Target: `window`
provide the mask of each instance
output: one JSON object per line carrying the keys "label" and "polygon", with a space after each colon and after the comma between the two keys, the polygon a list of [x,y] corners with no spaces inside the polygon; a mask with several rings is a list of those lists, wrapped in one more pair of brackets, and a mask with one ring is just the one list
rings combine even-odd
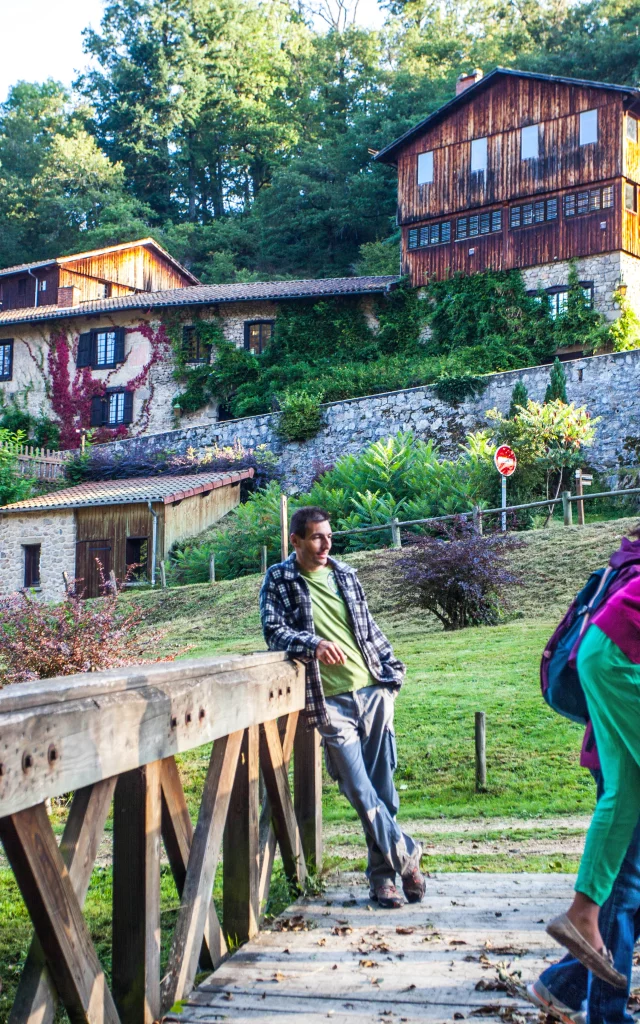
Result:
{"label": "window", "polygon": [[42,293],[46,292],[47,288],[47,279],[43,279],[39,281],[39,291]]}
{"label": "window", "polygon": [[502,227],[502,210],[493,211],[458,219],[456,227],[456,235],[457,239],[464,239],[501,231]]}
{"label": "window", "polygon": [[630,115],[627,115],[626,120],[626,137],[637,144],[638,139],[638,120]]}
{"label": "window", "polygon": [[148,555],[148,537],[126,539],[126,566],[130,579],[139,580],[146,578],[147,573]]}
{"label": "window", "polygon": [[471,145],[471,173],[479,173],[487,171],[487,137],[484,138],[472,140]]}
{"label": "window", "polygon": [[451,221],[429,224],[422,227],[409,230],[408,237],[408,248],[413,249],[451,241]]}
{"label": "window", "polygon": [[467,218],[462,218],[457,221],[457,239],[463,239],[467,238],[468,230],[468,222]]}
{"label": "window", "polygon": [[558,198],[552,198],[547,200],[540,200],[520,206],[511,207],[510,212],[510,224],[511,228],[516,228],[538,224],[548,221],[558,220]]}
{"label": "window", "polygon": [[418,247],[418,238],[419,236],[417,227],[409,230],[408,235],[408,249],[414,249]]}
{"label": "window", "polygon": [[418,154],[417,165],[417,181],[418,185],[428,184],[433,182],[434,167],[433,158],[433,151],[430,151]]}
{"label": "window", "polygon": [[539,130],[540,126],[537,124],[521,128],[521,159],[537,159],[539,156]]}
{"label": "window", "polygon": [[125,332],[123,327],[113,329],[97,329],[80,335],[76,359],[76,367],[109,368],[114,368],[120,363],[124,362],[124,348]]}
{"label": "window", "polygon": [[614,207],[614,190],[612,185],[585,191],[567,194],[563,198],[564,216],[568,217],[600,211],[600,210]]}
{"label": "window", "polygon": [[630,212],[637,212],[637,190],[635,184],[625,183],[625,209]]}
{"label": "window", "polygon": [[524,226],[533,224],[534,220],[534,208],[532,203],[523,205],[522,211],[523,209],[522,222]]}
{"label": "window", "polygon": [[245,322],[245,349],[257,355],[264,352],[273,334],[274,321],[254,321],[252,322]]}
{"label": "window", "polygon": [[91,426],[115,427],[130,424],[133,420],[133,392],[113,389],[108,391],[102,396],[96,396],[92,397],[91,414]]}
{"label": "window", "polygon": [[13,361],[13,339],[0,340],[0,381],[8,381],[12,380]]}
{"label": "window", "polygon": [[598,111],[595,109],[580,113],[579,132],[580,137],[579,140],[581,146],[598,142]]}
{"label": "window", "polygon": [[558,202],[557,198],[547,200],[546,211],[546,220],[552,220],[557,219],[558,215]]}
{"label": "window", "polygon": [[[566,313],[568,306],[568,288],[560,286],[552,288],[547,291],[549,302],[549,309],[552,319],[556,319]],[[580,282],[580,286],[584,302],[586,308],[593,308],[593,282]]]}
{"label": "window", "polygon": [[40,587],[40,564],[41,544],[30,544],[28,545],[23,545],[24,557],[24,588]]}
{"label": "window", "polygon": [[517,228],[521,226],[521,206],[511,207],[510,214],[510,224],[511,228]]}
{"label": "window", "polygon": [[196,330],[195,326],[185,326],[183,329],[182,343],[184,356],[188,362],[192,362],[205,363],[209,362],[209,354],[207,346],[201,340]]}
{"label": "window", "polygon": [[614,207],[614,189],[612,185],[603,187],[602,192],[602,209]]}
{"label": "window", "polygon": [[496,210],[491,213],[491,232],[496,232],[502,230],[502,210]]}
{"label": "window", "polygon": [[576,194],[564,195],[564,213],[565,217],[575,216],[576,211]]}

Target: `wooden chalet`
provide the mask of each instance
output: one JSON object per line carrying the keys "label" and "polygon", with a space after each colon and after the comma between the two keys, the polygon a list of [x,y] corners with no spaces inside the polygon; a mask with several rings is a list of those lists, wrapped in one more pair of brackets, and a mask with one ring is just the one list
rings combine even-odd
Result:
{"label": "wooden chalet", "polygon": [[[485,77],[480,70],[460,78],[456,97],[376,154],[376,160],[398,166],[398,222],[402,230],[402,268],[416,287],[433,278],[442,279],[453,273],[530,268],[614,253],[629,257],[618,273],[640,291],[638,209],[638,188],[640,184],[640,89],[497,68]],[[590,267],[591,277],[598,277],[598,267]]]}

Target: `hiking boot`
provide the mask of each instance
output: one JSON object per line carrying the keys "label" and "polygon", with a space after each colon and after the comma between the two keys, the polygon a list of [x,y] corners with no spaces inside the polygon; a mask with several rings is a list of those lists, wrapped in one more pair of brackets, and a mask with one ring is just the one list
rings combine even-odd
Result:
{"label": "hiking boot", "polygon": [[404,900],[396,887],[391,881],[388,880],[375,887],[370,887],[370,899],[377,901],[380,907],[387,909],[400,909],[404,904]]}
{"label": "hiking boot", "polygon": [[526,985],[526,996],[533,1004],[564,1024],[586,1024],[586,1013],[581,1010],[574,1010],[563,1003],[548,990],[538,978],[534,983]]}
{"label": "hiking boot", "polygon": [[409,903],[420,903],[424,898],[426,890],[426,881],[420,869],[419,862],[410,870],[402,876],[402,886],[405,897]]}

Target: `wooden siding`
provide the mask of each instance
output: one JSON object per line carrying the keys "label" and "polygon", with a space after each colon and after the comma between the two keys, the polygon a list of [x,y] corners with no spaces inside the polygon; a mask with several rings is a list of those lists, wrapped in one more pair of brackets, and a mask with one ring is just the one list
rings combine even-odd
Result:
{"label": "wooden siding", "polygon": [[[398,158],[398,218],[403,224],[517,198],[604,181],[622,174],[623,101],[617,94],[575,86],[508,77],[497,81],[491,88],[475,97],[409,143]],[[522,160],[520,154],[521,127],[541,124],[540,156],[539,160]],[[598,142],[584,146],[579,145],[579,112],[598,108]],[[488,137],[487,172],[472,175],[470,169],[471,139]],[[434,182],[427,185],[417,185],[417,154],[434,150]]]}
{"label": "wooden siding", "polygon": [[[33,307],[35,303],[35,280],[26,271],[0,280],[0,308],[4,310]],[[39,281],[46,281],[46,291],[38,293],[38,305],[55,305],[57,301],[58,279],[58,266],[52,266],[33,270]]]}
{"label": "wooden siding", "polygon": [[[95,555],[88,542],[105,541],[105,552],[97,556],[104,562],[109,561],[107,572],[113,569],[118,579],[123,579],[126,573],[126,538],[148,537],[148,570],[150,566],[153,519],[147,505],[141,504],[98,506],[76,510],[76,578],[86,580],[87,597],[97,596],[97,580],[95,566]],[[158,526],[158,544],[157,561],[162,557],[162,528],[163,506],[154,504],[154,510],[160,514]]]}
{"label": "wooden siding", "polygon": [[65,263],[61,267],[60,286],[74,285],[79,288],[79,301],[103,297],[105,284],[110,285],[112,296],[123,295],[140,291],[153,291],[178,288],[192,283],[157,252],[145,246],[136,246],[130,248],[88,257]]}
{"label": "wooden siding", "polygon": [[[627,179],[636,183],[640,183],[640,139],[636,142],[628,138],[625,130],[624,143],[624,160],[623,173]],[[638,126],[640,129],[640,121]]]}
{"label": "wooden siding", "polygon": [[202,495],[196,495],[175,504],[165,506],[164,550],[168,553],[172,545],[180,541],[197,535],[218,521],[240,503],[240,484],[216,488]]}
{"label": "wooden siding", "polygon": [[[483,208],[482,212],[502,209],[502,231],[456,240],[456,217],[451,218],[452,242],[415,249],[408,249],[409,226],[403,227],[403,272],[409,275],[412,285],[420,286],[432,277],[443,279],[454,273],[470,274],[488,269],[499,270],[515,269],[621,249],[623,206],[623,184],[620,180],[603,184],[614,185],[614,207],[569,217],[564,216],[563,193],[552,193],[536,199],[558,198],[558,220],[514,228],[510,227],[510,209],[515,203]],[[637,215],[625,214],[625,218],[637,221]],[[634,238],[637,246],[638,237],[636,225]],[[630,238],[632,233],[631,227],[628,232]],[[637,251],[629,247],[628,252]]]}

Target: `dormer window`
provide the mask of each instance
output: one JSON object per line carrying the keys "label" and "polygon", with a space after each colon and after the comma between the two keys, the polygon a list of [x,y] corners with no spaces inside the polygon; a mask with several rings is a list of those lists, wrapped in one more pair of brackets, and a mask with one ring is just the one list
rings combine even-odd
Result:
{"label": "dormer window", "polygon": [[421,185],[433,183],[434,174],[433,151],[429,151],[418,154],[417,163],[417,184]]}
{"label": "dormer window", "polygon": [[471,173],[484,173],[487,169],[487,155],[488,151],[487,142],[487,138],[474,139],[471,143]]}
{"label": "dormer window", "polygon": [[539,159],[540,125],[536,124],[521,128],[521,160],[535,159]]}
{"label": "dormer window", "polygon": [[580,146],[598,142],[598,110],[594,109],[580,113]]}

